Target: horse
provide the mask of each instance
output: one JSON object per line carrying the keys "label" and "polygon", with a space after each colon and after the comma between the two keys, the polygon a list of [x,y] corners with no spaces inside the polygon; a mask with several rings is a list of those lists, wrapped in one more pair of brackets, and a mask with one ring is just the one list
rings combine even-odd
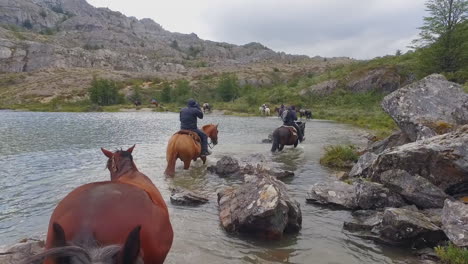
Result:
{"label": "horse", "polygon": [[133,146],[127,150],[112,152],[101,148],[102,152],[108,157],[107,166],[111,176],[111,181],[96,182],[83,185],[70,192],[55,208],[50,219],[45,248],[47,250],[23,263],[36,263],[46,258],[45,264],[93,263],[114,264],[163,263],[171,247],[173,239],[173,232],[169,217],[168,209],[162,196],[151,180],[137,169],[132,156]]}
{"label": "horse", "polygon": [[268,116],[270,115],[270,111],[271,111],[269,107],[264,104],[265,105],[260,106],[259,109],[261,115],[268,115]]}
{"label": "horse", "polygon": [[270,116],[270,108],[266,107],[264,111],[264,113],[266,116]]}
{"label": "horse", "polygon": [[299,112],[300,118],[304,117],[305,115],[306,119],[310,119],[312,118],[312,114],[311,110],[307,109],[300,109]]}
{"label": "horse", "polygon": [[[201,151],[201,142],[200,138],[197,133],[192,131],[186,130],[180,130],[171,137],[169,141],[166,154],[167,166],[165,172],[166,175],[170,176],[174,176],[175,172],[175,167],[177,159],[180,159],[184,164],[184,169],[188,170],[190,166],[192,160],[195,161],[200,157]],[[214,146],[218,143],[218,125],[210,124],[202,127],[202,129],[206,135],[210,138]],[[206,159],[207,158],[203,156],[201,159],[205,165]]]}
{"label": "horse", "polygon": [[[294,145],[294,148],[296,148],[299,142],[297,132],[295,128],[291,126],[284,126],[284,125],[274,130],[273,135],[273,141],[271,151],[274,152],[277,150],[282,151],[285,145]],[[305,130],[305,123],[301,122],[297,122],[297,124],[302,133],[304,134]]]}
{"label": "horse", "polygon": [[140,100],[136,100],[132,103],[134,103],[135,107],[137,107],[141,105],[141,101]]}
{"label": "horse", "polygon": [[159,105],[158,101],[155,99],[151,99],[150,103],[156,107],[160,106]]}
{"label": "horse", "polygon": [[211,105],[210,107],[209,103],[204,103],[202,107],[203,108],[203,112],[206,113],[208,112],[209,114],[211,111]]}

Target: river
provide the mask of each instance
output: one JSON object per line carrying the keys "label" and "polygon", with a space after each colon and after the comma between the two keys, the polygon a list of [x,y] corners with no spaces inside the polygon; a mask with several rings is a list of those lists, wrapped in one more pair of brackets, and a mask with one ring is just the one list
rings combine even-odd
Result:
{"label": "river", "polygon": [[[295,171],[297,176],[286,182],[292,195],[301,205],[304,226],[298,235],[287,237],[280,241],[264,242],[243,236],[227,234],[219,225],[216,191],[240,182],[235,179],[224,179],[209,173],[199,160],[189,171],[183,171],[179,161],[177,165],[175,178],[169,179],[163,176],[165,165],[165,150],[169,137],[179,128],[178,115],[173,113],[138,112],[116,113],[41,113],[0,111],[0,245],[12,244],[26,237],[44,238],[50,215],[55,206],[68,192],[82,184],[109,179],[109,172],[105,169],[106,157],[100,152],[100,146],[113,151],[118,148],[125,149],[136,143],[133,155],[138,169],[149,176],[160,190],[168,205],[175,235],[174,242],[166,263],[311,263],[319,264],[406,263],[410,257],[409,251],[378,245],[342,232],[342,222],[351,219],[350,211],[332,210],[305,203],[306,192],[313,183],[322,180],[333,180],[332,172],[318,164],[325,145],[332,144],[362,142],[362,132],[349,126],[326,121],[310,120],[306,126],[306,141],[296,149],[287,146],[281,154],[271,154],[269,150],[271,146],[260,142],[281,122],[278,118],[236,117],[209,114],[198,124],[219,123],[219,142],[208,159],[208,165],[212,164],[224,154],[247,160],[252,153],[259,153],[271,160],[280,164],[282,168]],[[200,207],[184,207],[170,205],[170,186],[180,186],[210,196],[210,202]]]}

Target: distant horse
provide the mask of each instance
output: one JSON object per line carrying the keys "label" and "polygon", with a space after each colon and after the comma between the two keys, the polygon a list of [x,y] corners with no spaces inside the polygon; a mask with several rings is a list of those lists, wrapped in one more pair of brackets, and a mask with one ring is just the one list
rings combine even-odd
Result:
{"label": "distant horse", "polygon": [[[201,151],[201,142],[200,138],[197,133],[187,130],[180,130],[171,137],[168,143],[166,155],[167,165],[165,172],[166,175],[170,176],[174,176],[175,172],[175,167],[177,159],[180,159],[184,164],[184,168],[185,170],[189,169],[192,160],[195,161],[200,157]],[[205,133],[211,140],[211,141],[215,146],[218,142],[218,125],[210,124],[202,127],[202,129]],[[206,157],[201,157],[204,165],[206,161]]]}
{"label": "distant horse", "polygon": [[132,103],[134,103],[135,107],[137,107],[141,105],[141,101],[140,100],[136,100]]}
{"label": "distant horse", "polygon": [[266,106],[261,106],[260,105],[259,110],[261,114],[261,115],[270,116],[271,112],[270,108],[269,108]]}
{"label": "distant horse", "polygon": [[155,99],[151,99],[150,103],[156,107],[160,106],[159,105],[158,101]]}
{"label": "distant horse", "polygon": [[[285,145],[292,145],[296,148],[299,142],[297,132],[295,128],[290,126],[282,126],[274,130],[273,135],[273,142],[272,146],[271,151],[274,152],[277,150],[282,151]],[[304,135],[305,129],[305,123],[299,122],[297,122],[298,125],[303,135]]]}
{"label": "distant horse", "polygon": [[211,105],[210,107],[209,103],[204,103],[202,107],[203,108],[203,112],[206,113],[210,113],[211,111]]}
{"label": "distant horse", "polygon": [[305,115],[306,119],[312,119],[312,114],[311,110],[307,109],[300,109],[299,112],[300,118],[304,117]]}
{"label": "distant horse", "polygon": [[137,169],[132,156],[134,146],[125,151],[118,151],[114,153],[104,149],[100,149],[108,157],[107,166],[111,175],[111,181],[96,182],[80,186],[67,195],[56,207],[50,219],[46,243],[46,251],[29,259],[23,263],[36,263],[46,258],[46,264],[80,263],[96,263],[111,264],[163,263],[171,247],[173,239],[173,232],[169,217],[168,209],[162,196],[151,180]]}

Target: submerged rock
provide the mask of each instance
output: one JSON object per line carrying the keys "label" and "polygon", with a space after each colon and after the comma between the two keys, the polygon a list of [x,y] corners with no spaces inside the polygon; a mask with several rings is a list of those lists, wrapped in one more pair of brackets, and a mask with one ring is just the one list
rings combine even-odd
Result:
{"label": "submerged rock", "polygon": [[221,224],[226,231],[252,234],[263,238],[280,239],[284,233],[296,233],[301,229],[302,217],[299,203],[294,200],[290,197],[284,184],[273,177],[266,175],[245,175],[244,184],[236,188],[228,188],[218,193],[219,213]]}
{"label": "submerged rock", "polygon": [[346,230],[354,232],[359,231],[370,231],[381,223],[383,216],[383,212],[376,211],[372,210],[359,210],[352,213],[354,219],[348,222],[344,222],[343,227]]}
{"label": "submerged rock", "polygon": [[442,228],[450,240],[456,245],[462,247],[468,247],[468,205],[458,201],[454,201],[446,200],[443,208],[442,219]]}
{"label": "submerged rock", "polygon": [[16,264],[21,262],[32,256],[42,252],[44,249],[45,245],[44,241],[32,240],[26,240],[26,241],[19,243],[4,251],[0,249],[0,264]]}
{"label": "submerged rock", "polygon": [[235,174],[239,174],[241,168],[237,159],[228,156],[224,156],[219,160],[218,160],[215,166],[211,166],[207,168],[210,171],[219,175],[223,177],[230,176]]}
{"label": "submerged rock", "polygon": [[384,172],[380,177],[380,181],[387,187],[403,196],[406,200],[414,204],[420,208],[442,208],[446,199],[450,197],[441,190],[426,179],[418,175],[411,175],[407,172],[403,170],[390,170]]}
{"label": "submerged rock", "polygon": [[335,181],[333,182],[321,182],[313,185],[306,198],[306,202],[324,205],[331,205],[353,210],[358,209],[375,209],[387,207],[400,207],[406,205],[402,198],[397,194],[392,192],[381,184],[364,181],[360,181],[349,184],[339,181]]}
{"label": "submerged rock", "polygon": [[393,118],[404,133],[408,136],[411,141],[433,137],[434,135],[445,133],[460,125],[468,124],[468,94],[463,92],[461,85],[447,81],[444,76],[437,74],[433,74],[417,82],[401,88],[384,98],[382,105],[383,109]]}
{"label": "submerged rock", "polygon": [[208,198],[204,196],[191,191],[179,188],[175,188],[171,190],[171,195],[170,199],[172,204],[179,205],[183,205],[194,206],[204,204],[208,202],[209,200]]}

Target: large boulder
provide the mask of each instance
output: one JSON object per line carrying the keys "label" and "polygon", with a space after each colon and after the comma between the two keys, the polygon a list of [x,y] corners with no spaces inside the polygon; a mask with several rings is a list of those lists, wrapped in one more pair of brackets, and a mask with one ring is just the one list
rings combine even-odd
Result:
{"label": "large boulder", "polygon": [[408,136],[411,141],[432,137],[438,134],[444,133],[457,126],[461,125],[468,124],[468,94],[464,93],[461,86],[455,83],[447,81],[444,76],[437,74],[433,74],[419,81],[399,89],[391,94],[387,95],[382,102],[383,109],[393,118],[404,133]]}
{"label": "large boulder", "polygon": [[366,92],[375,91],[383,93],[390,93],[396,90],[400,87],[401,78],[396,69],[392,68],[378,68],[367,72],[363,75],[359,75],[353,78],[347,84],[345,89],[355,92]]}
{"label": "large boulder", "polygon": [[348,175],[350,177],[368,177],[371,171],[370,171],[373,164],[378,157],[378,155],[372,152],[367,152],[362,155],[359,158],[357,162],[352,168]]}
{"label": "large boulder", "polygon": [[328,80],[311,86],[307,89],[300,91],[300,95],[306,95],[308,92],[313,94],[322,96],[324,95],[328,95],[334,92],[337,88],[339,83],[338,80]]}
{"label": "large boulder", "polygon": [[32,256],[40,253],[44,251],[44,247],[45,245],[44,241],[32,240],[26,240],[11,247],[5,250],[0,250],[0,264],[15,264],[19,263]]}
{"label": "large boulder", "polygon": [[462,247],[468,247],[468,205],[458,201],[454,201],[446,200],[443,208],[442,219],[442,228],[450,240],[456,245]]}
{"label": "large boulder", "polygon": [[399,130],[383,140],[372,143],[368,148],[368,151],[373,153],[375,154],[379,154],[383,152],[388,149],[406,144],[411,142],[411,141],[406,134],[405,134],[400,130]]}
{"label": "large boulder", "polygon": [[435,246],[437,243],[446,239],[444,232],[428,218],[423,214],[419,212],[400,208],[389,208],[384,211],[383,217],[380,225],[373,229],[373,233],[379,234],[383,239],[389,242],[399,244],[410,244],[411,246],[420,248],[427,246]]}
{"label": "large boulder", "polygon": [[445,199],[450,198],[447,194],[428,180],[418,175],[419,174],[412,175],[403,170],[389,170],[382,173],[380,180],[385,186],[398,193],[411,203],[414,204],[420,208],[442,208],[444,204]]}
{"label": "large boulder", "polygon": [[284,233],[297,233],[301,228],[302,220],[302,216],[299,203],[291,198],[288,193],[285,185],[280,181],[268,175],[245,175],[244,184],[236,188],[228,188],[218,193],[219,214],[222,227],[229,232],[236,232],[252,234],[262,238],[281,239]]}
{"label": "large boulder", "polygon": [[[387,151],[379,155],[377,159],[373,162],[372,167],[368,176],[374,181],[381,182],[385,182],[384,176],[384,172],[390,170],[403,170],[407,172],[411,175],[419,175],[424,178],[437,187],[445,191],[449,189],[453,190],[452,186],[456,185],[461,186],[457,189],[463,190],[463,186],[468,185],[468,124],[453,132],[403,145]],[[454,193],[449,194],[454,195]]]}
{"label": "large boulder", "polygon": [[357,181],[354,185],[356,196],[356,202],[358,207],[365,210],[372,209],[376,209],[388,207],[400,207],[406,205],[405,201],[404,201],[400,195],[386,188],[381,184],[365,181]]}

